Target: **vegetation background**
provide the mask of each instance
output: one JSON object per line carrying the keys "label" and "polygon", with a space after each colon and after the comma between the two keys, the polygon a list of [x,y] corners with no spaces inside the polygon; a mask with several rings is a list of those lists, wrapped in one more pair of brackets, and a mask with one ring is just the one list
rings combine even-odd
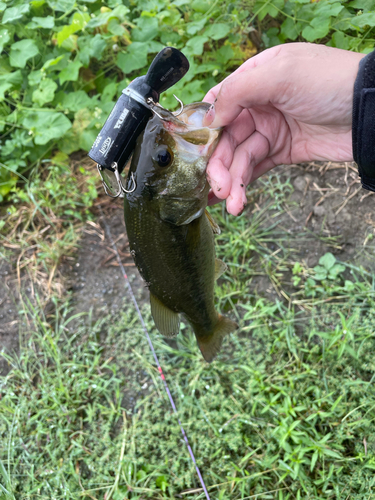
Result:
{"label": "vegetation background", "polygon": [[[187,77],[162,96],[161,105],[174,108],[173,91],[186,103],[203,99],[205,92],[259,50],[290,41],[308,41],[361,52],[373,51],[375,35],[375,0],[334,1],[284,0],[231,1],[227,0],[115,0],[101,1],[46,0],[0,2],[0,183],[2,259],[17,261],[17,271],[28,268],[39,288],[39,303],[21,296],[20,313],[24,319],[19,358],[3,353],[12,368],[0,381],[0,499],[132,499],[204,498],[174,419],[170,412],[133,310],[124,304],[122,314],[91,324],[89,318],[76,315],[58,278],[60,260],[76,248],[79,226],[96,218],[92,207],[97,197],[97,181],[90,164],[81,157],[90,147],[120,93],[134,77],[145,73],[154,55],[167,44],[182,49],[192,65]],[[157,348],[178,402],[180,417],[188,433],[211,494],[214,499],[343,499],[368,500],[375,499],[375,392],[374,269],[339,261],[329,250],[312,270],[291,255],[273,224],[264,227],[262,215],[252,220],[230,219],[219,207],[213,211],[224,230],[217,251],[230,265],[230,271],[217,289],[218,307],[238,316],[243,334],[231,337],[231,348],[209,367],[202,362],[189,333],[171,347],[155,335]],[[292,189],[287,180],[270,176],[257,189],[269,198],[268,213],[280,212]],[[252,293],[250,286],[258,260],[262,270],[282,293],[275,301]],[[47,317],[44,306],[48,298],[54,312]],[[270,241],[279,245],[278,256],[270,246]],[[105,342],[99,339],[102,328],[106,328]],[[145,305],[149,329],[154,329]],[[131,393],[132,403],[121,395]],[[333,250],[338,242],[330,240]]]}

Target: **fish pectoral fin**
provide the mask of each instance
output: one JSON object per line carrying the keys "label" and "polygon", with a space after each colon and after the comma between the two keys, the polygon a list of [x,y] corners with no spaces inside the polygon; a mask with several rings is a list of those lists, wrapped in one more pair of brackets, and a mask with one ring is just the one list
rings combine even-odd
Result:
{"label": "fish pectoral fin", "polygon": [[150,294],[151,312],[156,326],[159,331],[163,336],[170,337],[175,337],[179,332],[180,325],[180,321],[179,314],[171,310],[167,307],[157,298],[151,293]]}
{"label": "fish pectoral fin", "polygon": [[206,208],[205,213],[205,214],[211,226],[213,233],[219,235],[221,234],[221,232],[220,228],[211,215]]}
{"label": "fish pectoral fin", "polygon": [[196,336],[199,348],[204,358],[208,362],[212,362],[215,357],[219,352],[222,344],[223,338],[228,334],[236,330],[238,327],[237,323],[226,317],[221,315],[219,315],[217,324],[216,324],[212,333],[208,335],[199,335],[199,332],[197,332]]}
{"label": "fish pectoral fin", "polygon": [[216,281],[227,269],[227,265],[221,260],[217,258],[215,260],[215,274],[214,276]]}

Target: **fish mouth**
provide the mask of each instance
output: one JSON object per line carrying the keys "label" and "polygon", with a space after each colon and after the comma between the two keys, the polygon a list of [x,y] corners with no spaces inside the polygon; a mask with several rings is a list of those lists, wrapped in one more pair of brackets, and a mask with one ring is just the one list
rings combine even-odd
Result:
{"label": "fish mouth", "polygon": [[158,114],[160,115],[162,127],[173,137],[180,150],[190,151],[193,155],[199,154],[203,156],[210,155],[216,145],[221,134],[222,128],[209,128],[203,125],[203,120],[207,111],[211,107],[211,103],[201,102],[196,102],[183,107],[182,113],[177,116],[163,108],[158,109]]}
{"label": "fish mouth", "polygon": [[206,131],[208,132],[213,131],[219,132],[222,128],[208,128],[207,126],[203,126],[203,120],[207,112],[212,105],[203,101],[201,102],[197,102],[184,106],[181,112],[176,116],[171,112],[161,107],[157,109],[157,113],[161,119],[162,122],[165,129],[170,133],[188,134],[190,132]]}

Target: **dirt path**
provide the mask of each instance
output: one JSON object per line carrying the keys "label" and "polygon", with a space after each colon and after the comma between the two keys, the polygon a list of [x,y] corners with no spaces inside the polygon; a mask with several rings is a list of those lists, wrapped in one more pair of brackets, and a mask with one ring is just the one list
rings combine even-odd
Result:
{"label": "dirt path", "polygon": [[[277,168],[271,174],[270,183],[272,196],[277,196],[279,179],[274,174],[281,173],[280,189],[287,189],[290,194],[280,208],[285,211],[278,218],[278,226],[289,235],[289,244],[295,254],[309,267],[313,267],[324,253],[331,251],[342,261],[360,264],[370,270],[375,270],[374,248],[375,220],[375,196],[361,188],[355,164],[321,163]],[[94,321],[104,314],[116,311],[127,297],[123,279],[107,236],[97,207],[95,208],[96,221],[87,224],[83,231],[79,250],[74,258],[67,259],[61,264],[60,271],[64,279],[65,289],[71,291],[75,312],[91,312]],[[19,330],[22,325],[18,312],[19,304],[19,285],[14,258],[0,262],[0,345],[6,352],[17,352],[19,344]],[[148,300],[148,293],[132,261],[125,232],[121,200],[110,201],[105,198],[101,198],[105,216],[138,299],[142,302]],[[259,187],[259,180],[250,192],[248,205],[242,217],[250,218],[267,204],[269,199]],[[263,295],[270,288],[267,278],[253,281],[258,293]],[[0,358],[0,374],[4,374],[10,368],[5,360]],[[26,280],[21,289],[26,295],[31,296],[30,284]],[[274,212],[268,214],[269,221],[274,216]]]}

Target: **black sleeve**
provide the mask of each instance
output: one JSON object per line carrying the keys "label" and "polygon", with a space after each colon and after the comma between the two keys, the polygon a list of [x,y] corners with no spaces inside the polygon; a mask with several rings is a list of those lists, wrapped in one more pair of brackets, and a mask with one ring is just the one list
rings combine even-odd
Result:
{"label": "black sleeve", "polygon": [[353,141],[353,157],[358,166],[359,173],[363,187],[371,191],[375,191],[375,50],[360,61],[359,69],[354,88],[353,111],[352,137]]}

